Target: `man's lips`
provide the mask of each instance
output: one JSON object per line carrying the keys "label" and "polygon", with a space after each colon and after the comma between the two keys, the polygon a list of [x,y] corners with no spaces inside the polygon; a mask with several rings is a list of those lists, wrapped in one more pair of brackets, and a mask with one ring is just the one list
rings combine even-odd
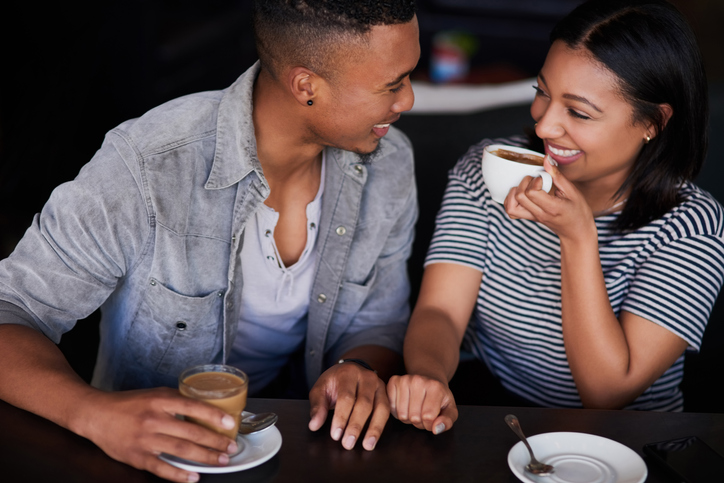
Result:
{"label": "man's lips", "polygon": [[390,124],[388,123],[386,124],[378,124],[374,126],[372,130],[376,136],[381,137],[382,137],[387,134],[388,130],[389,130]]}
{"label": "man's lips", "polygon": [[570,149],[565,148],[561,146],[554,146],[547,142],[545,144],[545,149],[546,153],[550,155],[559,165],[563,165],[572,163],[578,159],[584,154],[582,150]]}
{"label": "man's lips", "polygon": [[400,116],[397,116],[395,119],[385,122],[374,125],[372,130],[376,136],[381,137],[387,134],[388,131],[391,124],[399,119]]}

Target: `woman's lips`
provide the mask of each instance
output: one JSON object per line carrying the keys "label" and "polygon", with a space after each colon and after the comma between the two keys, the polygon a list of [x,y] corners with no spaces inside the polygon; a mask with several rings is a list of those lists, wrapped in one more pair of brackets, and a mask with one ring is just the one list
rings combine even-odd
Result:
{"label": "woman's lips", "polygon": [[545,145],[545,151],[560,165],[570,164],[574,162],[578,159],[584,154],[582,150],[567,149],[563,147],[558,146],[554,146],[546,142]]}

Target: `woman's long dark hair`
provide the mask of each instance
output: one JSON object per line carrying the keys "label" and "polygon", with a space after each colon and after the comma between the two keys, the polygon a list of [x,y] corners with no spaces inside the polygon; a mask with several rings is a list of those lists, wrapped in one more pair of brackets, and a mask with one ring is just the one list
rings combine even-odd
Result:
{"label": "woman's long dark hair", "polygon": [[[630,174],[617,195],[630,191],[625,207],[617,221],[616,228],[621,231],[638,228],[662,216],[682,201],[680,190],[682,182],[694,180],[703,165],[708,143],[708,89],[702,59],[693,33],[680,13],[666,1],[648,0],[593,0],[580,5],[556,25],[550,36],[551,43],[559,39],[571,48],[584,48],[618,77],[623,96],[632,105],[634,113],[632,123],[652,122],[657,134],[642,150]],[[666,103],[672,107],[673,113],[667,124],[658,105]]]}

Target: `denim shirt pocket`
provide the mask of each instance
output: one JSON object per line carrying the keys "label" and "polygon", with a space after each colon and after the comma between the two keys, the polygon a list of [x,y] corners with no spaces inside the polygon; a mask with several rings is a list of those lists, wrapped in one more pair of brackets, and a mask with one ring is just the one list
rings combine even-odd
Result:
{"label": "denim shirt pocket", "polygon": [[155,279],[151,279],[150,286],[143,299],[136,317],[130,329],[128,339],[132,348],[132,364],[139,364],[160,374],[175,376],[188,366],[210,362],[220,347],[220,341],[223,297],[224,293],[221,289],[200,297],[182,295],[171,290]]}
{"label": "denim shirt pocket", "polygon": [[338,294],[331,321],[327,338],[327,347],[330,347],[338,342],[340,337],[348,331],[351,323],[360,310],[376,280],[377,268],[375,265],[372,272],[365,282],[361,284],[345,281],[342,285]]}

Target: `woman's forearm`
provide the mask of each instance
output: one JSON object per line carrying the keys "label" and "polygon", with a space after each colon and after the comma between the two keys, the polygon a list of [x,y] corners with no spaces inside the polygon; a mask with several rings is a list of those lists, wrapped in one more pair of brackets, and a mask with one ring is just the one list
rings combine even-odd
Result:
{"label": "woman's forearm", "polygon": [[429,308],[414,311],[404,343],[404,356],[405,366],[408,373],[422,375],[447,383],[455,373],[459,360],[459,352],[461,340],[453,324],[444,314],[433,309]]}
{"label": "woman's forearm", "polygon": [[593,235],[583,242],[569,242],[561,239],[562,326],[564,343],[569,364],[581,398],[585,406],[602,407],[619,407],[625,405],[632,397],[625,382],[629,372],[630,353],[625,333],[611,306],[605,283],[600,260],[594,226]]}

